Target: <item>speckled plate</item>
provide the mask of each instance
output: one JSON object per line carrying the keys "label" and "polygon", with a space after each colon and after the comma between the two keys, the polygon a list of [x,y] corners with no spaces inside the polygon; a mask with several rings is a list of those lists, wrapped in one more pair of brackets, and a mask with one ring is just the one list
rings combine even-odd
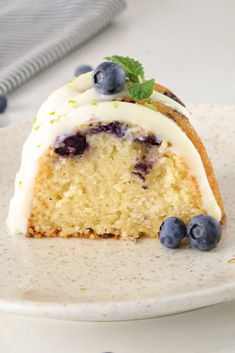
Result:
{"label": "speckled plate", "polygon": [[0,129],[0,282],[0,311],[36,316],[74,320],[123,320],[156,317],[206,306],[235,298],[235,243],[235,213],[234,209],[235,191],[235,141],[235,107],[192,105],[191,108],[196,118],[192,118],[193,123],[203,138],[215,168],[221,186],[228,218],[228,222],[223,231],[223,238],[216,250],[206,253],[199,252],[186,247],[175,251],[164,249],[157,240],[144,239],[136,243],[122,241],[106,240],[95,241],[79,239],[29,239],[22,236],[13,237],[8,234],[5,223],[9,199],[13,191],[13,180],[19,164],[22,144],[30,128],[29,124],[19,125]]}

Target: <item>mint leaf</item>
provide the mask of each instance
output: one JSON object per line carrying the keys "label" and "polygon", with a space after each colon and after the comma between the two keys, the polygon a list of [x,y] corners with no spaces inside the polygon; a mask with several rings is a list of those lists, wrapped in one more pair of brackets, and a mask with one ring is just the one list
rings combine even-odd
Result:
{"label": "mint leaf", "polygon": [[154,85],[154,79],[149,80],[145,81],[142,83],[132,83],[128,84],[127,88],[129,94],[133,99],[138,100],[148,99],[151,95],[153,91]]}
{"label": "mint leaf", "polygon": [[127,78],[130,82],[127,82],[127,88],[129,96],[136,100],[136,101],[141,100],[148,99],[151,95],[153,91],[155,81],[153,79],[151,80],[143,81],[144,77],[144,69],[141,63],[131,58],[117,55],[112,55],[114,56],[105,57],[106,60],[113,62],[121,66],[124,70]]}
{"label": "mint leaf", "polygon": [[120,65],[124,70],[126,74],[127,78],[129,78],[130,81],[135,82],[141,82],[144,76],[144,71],[143,67],[141,63],[131,58],[127,57],[126,57],[115,55],[109,57],[105,57],[106,60],[111,61]]}

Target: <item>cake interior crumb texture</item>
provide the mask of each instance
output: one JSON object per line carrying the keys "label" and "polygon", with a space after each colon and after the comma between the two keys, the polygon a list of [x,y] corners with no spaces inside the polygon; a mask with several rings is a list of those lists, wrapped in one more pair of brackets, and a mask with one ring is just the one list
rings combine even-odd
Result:
{"label": "cake interior crumb texture", "polygon": [[89,146],[81,156],[63,158],[55,153],[53,148],[49,148],[39,161],[38,170],[35,180],[31,213],[28,224],[28,235],[38,237],[43,236],[52,237],[56,236],[67,237],[106,237],[137,238],[141,236],[157,237],[159,227],[165,218],[171,216],[177,216],[188,222],[190,218],[204,212],[198,186],[194,178],[190,174],[189,169],[182,158],[172,153],[167,142],[163,141],[160,146],[153,146],[126,138],[119,138],[114,135],[103,132],[98,134],[90,136],[88,140]]}

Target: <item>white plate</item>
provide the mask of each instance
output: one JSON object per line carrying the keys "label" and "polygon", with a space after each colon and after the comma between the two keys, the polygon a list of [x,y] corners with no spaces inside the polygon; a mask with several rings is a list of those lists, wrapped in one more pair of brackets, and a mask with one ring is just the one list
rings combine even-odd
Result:
{"label": "white plate", "polygon": [[9,127],[0,130],[0,241],[0,311],[19,314],[73,320],[123,320],[155,317],[198,308],[235,298],[235,264],[228,261],[235,256],[234,208],[235,192],[235,145],[234,141],[235,131],[235,107],[225,107],[196,105],[191,107],[196,117],[191,120],[202,135],[214,164],[224,197],[228,221],[223,230],[223,239],[216,250],[204,253],[187,248],[171,251],[162,247],[158,240],[144,239],[136,244],[126,241],[104,240],[96,241],[77,239],[30,239],[23,236],[9,237],[5,224],[9,198],[13,191],[13,179],[18,168],[22,144],[30,128],[28,124]]}

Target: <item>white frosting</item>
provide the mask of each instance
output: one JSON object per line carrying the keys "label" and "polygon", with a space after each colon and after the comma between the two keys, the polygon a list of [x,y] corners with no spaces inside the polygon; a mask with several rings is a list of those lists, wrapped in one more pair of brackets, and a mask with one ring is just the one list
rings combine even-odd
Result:
{"label": "white frosting", "polygon": [[[31,208],[32,196],[34,181],[37,171],[38,160],[47,149],[54,143],[57,136],[66,133],[72,133],[79,125],[88,121],[92,118],[101,121],[111,121],[115,120],[137,124],[147,130],[151,130],[160,138],[171,142],[173,151],[184,158],[185,162],[189,165],[192,175],[194,175],[198,183],[203,201],[203,206],[207,213],[220,221],[221,217],[221,212],[208,181],[199,153],[191,141],[176,123],[159,112],[137,104],[133,104],[125,102],[111,102],[120,96],[123,96],[124,92],[114,95],[101,95],[96,92],[92,86],[91,75],[92,74],[88,73],[77,78],[68,84],[56,91],[42,104],[32,130],[25,143],[23,149],[21,167],[16,177],[15,186],[15,193],[10,203],[10,207],[7,222],[11,234],[20,233],[26,233],[27,229],[27,223]],[[163,103],[178,111],[185,116],[189,116],[188,111],[178,103],[160,93],[153,92],[152,99]]]}
{"label": "white frosting", "polygon": [[[75,100],[78,105],[82,105],[89,104],[96,101],[112,101],[127,94],[128,93],[124,90],[116,94],[108,95],[103,95],[98,93],[94,88],[92,82],[92,75],[90,72],[80,76],[64,86],[52,93],[46,101],[42,105],[38,113],[37,123],[45,121],[45,118],[48,118],[50,112],[56,112],[56,114],[61,114],[65,113],[67,114],[74,109],[74,104],[67,102]],[[154,91],[151,97],[151,100],[160,102],[174,109],[185,116],[189,118],[190,115],[186,108],[172,99],[158,92]]]}

